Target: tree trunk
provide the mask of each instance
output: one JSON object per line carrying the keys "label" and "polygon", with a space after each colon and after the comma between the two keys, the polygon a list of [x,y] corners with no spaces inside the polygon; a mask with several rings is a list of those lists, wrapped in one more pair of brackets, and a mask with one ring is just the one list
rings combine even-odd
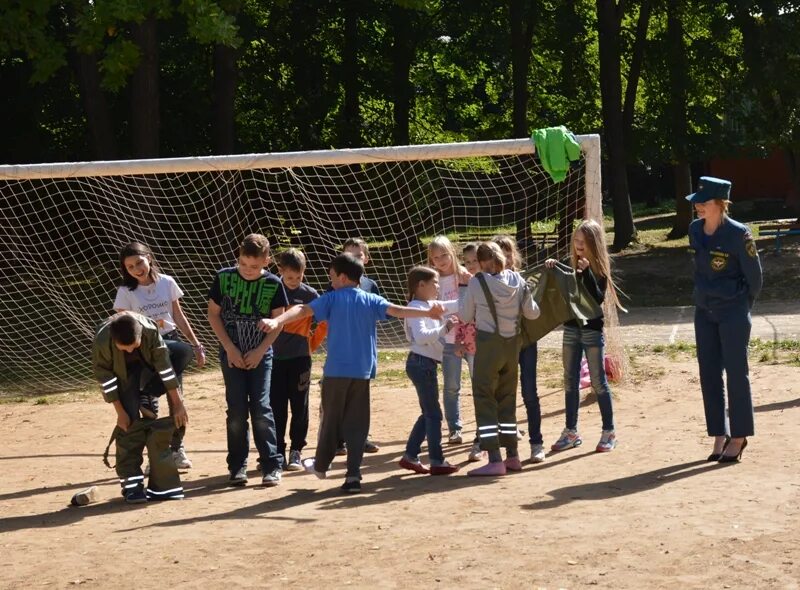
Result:
{"label": "tree trunk", "polygon": [[344,17],[344,40],[342,56],[342,79],[344,95],[343,112],[340,135],[339,134],[341,146],[354,148],[362,145],[360,122],[359,72],[358,61],[358,27],[360,8],[359,3],[355,0],[349,0],[343,3]]}
{"label": "tree trunk", "polygon": [[214,49],[214,73],[213,90],[214,94],[212,127],[213,131],[213,149],[215,154],[223,155],[235,153],[236,134],[235,129],[235,101],[238,75],[237,58],[237,50],[231,47],[217,44]]}
{"label": "tree trunk", "polygon": [[409,78],[415,51],[411,30],[412,22],[410,11],[394,2],[391,8],[391,19],[393,39],[392,54],[393,123],[393,145],[408,145],[410,141],[410,114],[412,98],[412,90]]}
{"label": "tree trunk", "polygon": [[613,207],[614,223],[614,250],[620,250],[629,245],[636,235],[628,189],[626,152],[624,142],[622,109],[620,31],[624,3],[611,0],[596,0],[599,36],[600,78],[603,126],[608,155],[608,178]]}
{"label": "tree trunk", "polygon": [[76,50],[72,54],[72,61],[77,77],[82,102],[86,116],[92,154],[95,159],[104,160],[112,160],[117,158],[117,148],[110,114],[106,97],[100,85],[100,76],[96,54],[86,54]]}
{"label": "tree trunk", "polygon": [[675,185],[675,196],[676,214],[673,226],[667,237],[669,239],[677,239],[686,236],[691,219],[691,205],[685,198],[691,191],[691,170],[687,154],[688,133],[687,108],[688,96],[687,81],[688,64],[682,19],[685,0],[673,0],[667,4],[667,30],[668,60],[670,84],[670,108],[672,127],[672,154]]}
{"label": "tree trunk", "polygon": [[511,34],[512,66],[513,106],[512,114],[513,136],[517,138],[529,137],[527,110],[529,97],[528,86],[528,72],[530,64],[531,45],[533,29],[530,15],[526,15],[525,4],[526,0],[509,0],[509,15]]}
{"label": "tree trunk", "polygon": [[644,60],[651,9],[651,0],[643,0],[641,4],[636,31],[625,94],[623,110],[623,120],[625,145],[630,146],[633,123],[635,101]]}
{"label": "tree trunk", "polygon": [[150,15],[142,23],[134,24],[131,29],[133,39],[140,51],[140,61],[132,76],[131,85],[131,117],[133,156],[137,158],[149,158],[158,157],[159,149],[159,75],[157,21],[155,15]]}

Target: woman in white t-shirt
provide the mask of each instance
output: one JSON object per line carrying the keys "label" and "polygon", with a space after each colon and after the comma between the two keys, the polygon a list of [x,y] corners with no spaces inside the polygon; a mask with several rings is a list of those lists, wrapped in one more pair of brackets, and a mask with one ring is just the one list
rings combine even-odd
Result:
{"label": "woman in white t-shirt", "polygon": [[[442,358],[443,386],[443,401],[445,418],[449,429],[448,444],[459,444],[463,443],[460,409],[460,398],[462,358],[459,354],[455,340],[455,329],[446,334]],[[472,275],[459,263],[454,247],[446,236],[436,236],[428,246],[428,264],[439,273],[439,291],[437,299],[441,301],[458,300],[462,291],[464,291]]]}
{"label": "woman in white t-shirt", "polygon": [[[205,365],[205,350],[198,340],[180,305],[180,299],[184,294],[171,276],[159,273],[152,251],[144,244],[134,241],[123,247],[120,253],[120,270],[123,284],[118,288],[113,306],[116,311],[132,311],[142,314],[156,323],[170,353],[170,361],[181,385],[183,372],[194,355],[199,368]],[[162,393],[157,374],[152,376],[151,383],[144,387],[146,392],[152,385],[155,395],[143,394],[140,404],[143,415],[158,416],[158,396]],[[185,452],[183,441],[185,430],[181,428],[175,431],[172,442],[173,455],[178,469],[189,469],[192,465]],[[179,331],[189,341],[190,345],[180,339]]]}

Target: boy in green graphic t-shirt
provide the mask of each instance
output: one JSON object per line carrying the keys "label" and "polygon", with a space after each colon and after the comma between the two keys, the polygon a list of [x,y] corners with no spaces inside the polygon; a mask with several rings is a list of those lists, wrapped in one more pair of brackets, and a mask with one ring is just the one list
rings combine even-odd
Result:
{"label": "boy in green graphic t-shirt", "polygon": [[209,322],[220,342],[220,361],[226,389],[227,419],[228,468],[231,485],[241,486],[247,484],[248,428],[248,414],[252,421],[254,441],[259,453],[263,486],[274,486],[280,483],[282,472],[282,456],[278,453],[274,418],[270,404],[270,388],[272,364],[272,344],[278,333],[266,335],[257,328],[261,319],[279,316],[287,305],[287,297],[279,278],[265,270],[270,260],[268,239],[261,234],[252,234],[245,237],[241,245],[237,266],[219,270],[209,291],[208,316]]}

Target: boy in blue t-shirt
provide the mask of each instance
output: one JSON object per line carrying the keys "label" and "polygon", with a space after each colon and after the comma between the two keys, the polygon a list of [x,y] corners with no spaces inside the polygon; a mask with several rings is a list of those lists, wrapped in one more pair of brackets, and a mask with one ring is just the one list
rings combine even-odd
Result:
{"label": "boy in blue t-shirt", "polygon": [[209,322],[220,343],[220,362],[224,378],[227,407],[227,461],[231,485],[241,486],[247,484],[248,430],[248,414],[252,421],[254,441],[259,453],[264,486],[274,486],[280,484],[282,472],[282,457],[277,448],[276,429],[270,402],[270,385],[273,360],[271,346],[279,332],[267,335],[258,329],[260,319],[281,315],[287,305],[287,297],[280,279],[264,269],[269,263],[269,243],[265,235],[251,234],[245,237],[240,247],[238,265],[218,271],[209,292],[208,313]]}
{"label": "boy in blue t-shirt", "polygon": [[377,364],[377,336],[376,323],[390,318],[441,317],[445,310],[439,303],[426,310],[394,305],[382,297],[358,289],[364,268],[360,261],[347,252],[334,257],[329,272],[333,289],[306,305],[296,306],[274,318],[261,320],[260,327],[264,332],[273,333],[287,323],[313,315],[316,321],[328,321],[328,353],[323,370],[322,391],[322,420],[315,458],[304,461],[304,468],[323,479],[336,453],[338,439],[343,438],[347,444],[347,475],[342,491],[353,493],[361,492],[360,467],[370,423],[370,378],[375,375]]}

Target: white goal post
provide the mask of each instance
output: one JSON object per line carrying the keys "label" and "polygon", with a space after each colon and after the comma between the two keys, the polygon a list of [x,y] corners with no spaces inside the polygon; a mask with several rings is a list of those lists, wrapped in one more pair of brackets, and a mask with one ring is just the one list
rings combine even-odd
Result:
{"label": "white goal post", "polygon": [[[183,307],[201,341],[213,349],[216,342],[205,318],[208,287],[217,269],[235,264],[238,242],[249,232],[265,233],[274,248],[299,247],[308,255],[307,282],[319,289],[327,285],[327,263],[347,237],[362,237],[371,245],[367,271],[390,301],[405,303],[405,276],[410,265],[425,263],[425,246],[432,236],[445,233],[456,244],[488,238],[496,232],[515,233],[525,247],[529,269],[546,256],[565,255],[573,221],[584,216],[602,223],[600,136],[578,135],[582,156],[562,183],[556,184],[542,168],[531,139],[243,155],[0,166],[0,311],[0,394],[69,390],[90,380],[89,353],[95,326],[110,313],[120,279],[118,254],[122,245],[134,239],[151,246],[161,271],[174,277],[184,292]],[[402,331],[398,322],[388,322],[378,331],[381,345],[402,345]]]}

